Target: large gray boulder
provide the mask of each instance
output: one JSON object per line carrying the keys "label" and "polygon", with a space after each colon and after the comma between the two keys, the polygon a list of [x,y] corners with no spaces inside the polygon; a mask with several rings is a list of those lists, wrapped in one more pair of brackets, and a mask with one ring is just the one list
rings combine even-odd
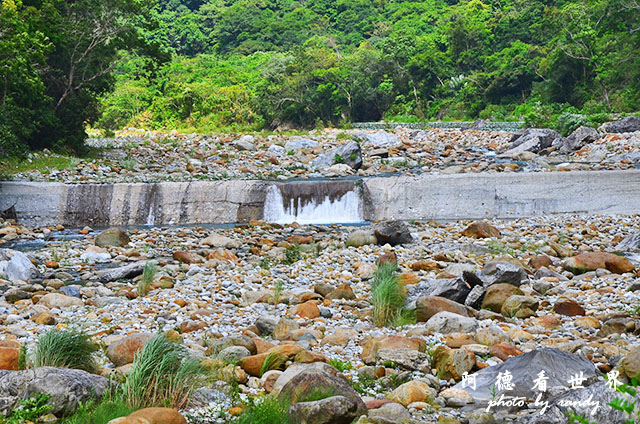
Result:
{"label": "large gray boulder", "polygon": [[354,141],[349,141],[349,142],[333,149],[327,153],[320,155],[312,162],[312,166],[319,168],[329,167],[337,163],[343,163],[351,167],[352,169],[357,170],[362,167],[362,155],[360,145]]}
{"label": "large gray boulder", "polygon": [[601,131],[607,133],[624,133],[631,132],[640,131],[640,118],[634,116],[630,116],[616,120],[611,122],[605,123],[598,129]]}
{"label": "large gray boulder", "polygon": [[26,400],[39,394],[50,395],[48,403],[53,408],[50,412],[57,416],[70,415],[75,411],[79,403],[101,398],[107,389],[109,382],[107,378],[80,370],[50,367],[41,367],[33,369],[16,371],[0,370],[0,415],[7,416],[11,410],[19,406],[21,400]]}
{"label": "large gray boulder", "polygon": [[482,272],[478,276],[483,282],[485,288],[493,284],[504,283],[511,284],[515,286],[520,286],[522,282],[528,280],[526,271],[518,266],[509,262],[503,261],[491,261],[484,266]]}
{"label": "large gray boulder", "polygon": [[315,147],[319,144],[317,141],[309,139],[301,138],[299,139],[293,139],[288,141],[283,148],[287,151],[293,151],[305,148],[307,149],[311,149]]}
{"label": "large gray boulder", "polygon": [[518,422],[524,424],[569,424],[576,421],[570,421],[569,417],[572,413],[584,416],[591,423],[622,424],[628,422],[630,416],[611,407],[609,403],[618,398],[637,404],[640,403],[640,393],[634,399],[629,395],[624,395],[609,388],[607,382],[601,381],[582,388],[566,391],[549,399],[549,408],[543,413],[536,413],[519,419]]}
{"label": "large gray boulder", "polygon": [[385,131],[377,131],[379,132],[369,133],[357,132],[353,134],[353,138],[362,142],[365,146],[375,148],[393,148],[398,147],[402,144],[396,135],[389,133]]}
{"label": "large gray boulder", "polygon": [[352,399],[344,396],[332,396],[327,398],[315,401],[295,403],[289,407],[289,418],[290,422],[302,424],[347,424],[351,423],[360,416],[359,404]]}
{"label": "large gray boulder", "polygon": [[561,140],[562,136],[554,130],[548,129],[534,129],[526,129],[520,136],[514,138],[511,145],[508,150],[498,156],[501,157],[512,157],[517,155],[526,151],[537,153],[552,146],[555,140]]}
{"label": "large gray boulder", "polygon": [[401,244],[409,244],[413,242],[413,238],[406,224],[402,221],[388,221],[380,224],[375,227],[374,232],[377,242],[377,244],[382,245],[389,244],[393,246]]}
{"label": "large gray boulder", "polygon": [[442,311],[432,316],[426,323],[425,327],[426,329],[436,333],[446,334],[455,333],[474,333],[478,327],[478,323],[475,318],[465,317],[452,312]]}
{"label": "large gray boulder", "polygon": [[[585,385],[596,380],[599,373],[593,363],[583,356],[569,353],[553,348],[544,348],[535,350],[519,355],[511,357],[503,363],[485,368],[473,374],[475,378],[476,388],[469,387],[462,383],[458,383],[455,387],[465,390],[472,395],[476,403],[486,403],[495,396],[499,397],[503,393],[509,396],[517,396],[535,399],[539,391],[533,389],[533,381],[537,379],[541,371],[545,372],[548,389],[557,388],[564,390],[570,386],[569,380],[582,372],[586,380]],[[503,391],[494,388],[499,374],[511,373],[513,390]]]}
{"label": "large gray boulder", "polygon": [[144,269],[145,264],[144,260],[130,264],[121,267],[104,269],[105,270],[98,271],[97,275],[99,280],[104,283],[115,281],[119,279],[129,278],[133,278],[137,276],[142,274]]}
{"label": "large gray boulder", "polygon": [[[9,280],[12,281],[16,281],[20,280],[25,281],[38,277],[39,273],[37,269],[25,254],[21,252],[8,249],[3,249],[2,258],[7,258],[1,266],[0,266],[0,274],[4,273]],[[1,271],[4,268],[4,272]]]}
{"label": "large gray boulder", "polygon": [[314,363],[294,368],[290,371],[288,368],[278,379],[275,384],[273,390],[277,395],[279,400],[286,400],[292,404],[303,401],[311,395],[316,395],[320,393],[329,393],[334,396],[343,396],[356,403],[357,416],[366,414],[367,408],[357,392],[353,388],[346,378],[336,369],[328,364],[320,363]]}
{"label": "large gray boulder", "polygon": [[592,143],[600,138],[600,133],[592,127],[581,126],[568,136],[562,146],[560,150],[562,152],[570,152],[575,151],[580,149],[588,144]]}
{"label": "large gray boulder", "polygon": [[405,306],[410,309],[416,308],[416,301],[423,296],[439,296],[459,303],[464,305],[467,296],[471,290],[469,286],[462,277],[448,279],[434,279],[420,282],[414,286],[409,290],[405,299]]}
{"label": "large gray boulder", "polygon": [[615,246],[616,250],[623,251],[629,251],[636,252],[640,251],[640,230],[627,236],[619,243]]}

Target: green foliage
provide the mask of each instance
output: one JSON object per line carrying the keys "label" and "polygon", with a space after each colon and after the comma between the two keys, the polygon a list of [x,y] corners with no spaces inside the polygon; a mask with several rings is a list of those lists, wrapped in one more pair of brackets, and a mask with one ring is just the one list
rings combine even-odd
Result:
{"label": "green foliage", "polygon": [[283,288],[283,283],[281,280],[277,280],[274,286],[273,295],[273,302],[274,304],[278,304],[280,300]]}
{"label": "green foliage", "polygon": [[630,417],[624,424],[632,424],[637,423],[640,418],[640,405],[637,405],[636,399],[635,399],[640,381],[637,377],[631,378],[631,379],[629,384],[621,384],[616,387],[616,391],[622,394],[624,396],[615,398],[608,404],[614,409],[622,412],[628,415]]}
{"label": "green foliage", "polygon": [[32,359],[33,367],[49,366],[79,369],[91,372],[96,372],[98,368],[94,355],[100,348],[86,335],[74,330],[62,330],[52,329],[40,337],[38,339]]}
{"label": "green foliage", "polygon": [[334,367],[344,374],[345,371],[352,370],[354,365],[350,362],[348,362],[342,361],[338,359],[329,359],[328,364]]}
{"label": "green foliage", "polygon": [[261,376],[268,371],[273,370],[280,369],[284,365],[286,361],[286,357],[283,355],[275,352],[271,352],[267,354],[264,360],[260,370],[260,374]]}
{"label": "green foliage", "polygon": [[60,421],[60,424],[106,424],[113,419],[126,416],[135,410],[123,400],[121,395],[118,393],[114,395],[108,394],[104,396],[102,400],[98,401],[91,401],[81,404],[73,415]]}
{"label": "green foliage", "polygon": [[568,136],[570,134],[580,126],[590,126],[592,125],[589,119],[585,116],[581,114],[572,113],[568,112],[563,112],[557,119],[556,130],[564,136]]}
{"label": "green foliage", "polygon": [[237,424],[289,424],[288,415],[289,404],[285,401],[279,401],[276,397],[268,396],[256,401],[252,398],[244,411],[235,422]]}
{"label": "green foliage", "polygon": [[285,249],[284,259],[281,262],[285,264],[290,265],[302,259],[302,256],[300,250],[300,246],[296,244],[292,244]]}
{"label": "green foliage", "polygon": [[54,406],[48,405],[48,401],[51,395],[47,394],[38,394],[34,397],[20,401],[20,406],[12,410],[8,419],[2,420],[3,423],[10,424],[21,424],[35,421],[39,418],[47,414]]}
{"label": "green foliage", "polygon": [[179,344],[171,342],[162,335],[157,335],[147,342],[141,351],[136,354],[130,370],[123,385],[123,393],[124,399],[129,406],[135,409],[156,406],[169,406],[179,409],[188,404],[189,398],[205,371],[203,367],[197,359],[189,356],[185,347]]}
{"label": "green foliage", "polygon": [[372,299],[371,301],[373,305],[372,318],[375,325],[379,327],[394,325],[402,315],[402,310],[405,300],[403,290],[395,274],[397,267],[393,264],[384,264],[379,266],[371,281]]}
{"label": "green foliage", "polygon": [[155,263],[151,262],[147,262],[144,267],[142,277],[140,281],[138,282],[137,291],[138,296],[144,296],[148,293],[156,275],[158,267]]}
{"label": "green foliage", "polygon": [[48,0],[23,2],[19,0],[4,0],[0,5],[0,71],[0,154],[21,156],[30,148],[50,147],[79,152],[84,151],[85,126],[98,118],[98,97],[110,90],[113,84],[112,69],[123,59],[122,52],[128,50],[138,50],[141,54],[159,57],[142,33],[155,25],[155,19],[150,15],[155,2],[148,0],[81,0],[70,2],[62,0]]}
{"label": "green foliage", "polygon": [[28,354],[27,349],[25,344],[22,344],[20,348],[20,354],[18,360],[18,368],[19,370],[23,370],[27,368]]}

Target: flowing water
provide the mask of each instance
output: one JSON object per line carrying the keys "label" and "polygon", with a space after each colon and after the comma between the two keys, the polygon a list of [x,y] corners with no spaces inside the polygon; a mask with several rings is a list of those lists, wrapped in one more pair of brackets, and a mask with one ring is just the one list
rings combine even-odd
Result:
{"label": "flowing water", "polygon": [[316,181],[292,183],[274,184],[267,189],[264,207],[264,221],[283,224],[295,222],[302,224],[350,224],[363,222],[363,206],[361,190],[354,181]]}

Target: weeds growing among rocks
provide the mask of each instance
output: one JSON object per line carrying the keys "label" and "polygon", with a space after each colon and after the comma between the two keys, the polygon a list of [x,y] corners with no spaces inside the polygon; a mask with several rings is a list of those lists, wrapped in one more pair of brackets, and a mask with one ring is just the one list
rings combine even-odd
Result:
{"label": "weeds growing among rocks", "polygon": [[147,294],[150,290],[151,285],[153,282],[158,268],[156,263],[151,262],[147,262],[144,267],[142,277],[140,281],[138,282],[137,291],[138,296],[143,296]]}
{"label": "weeds growing among rocks", "polygon": [[382,327],[396,324],[402,318],[402,309],[405,299],[402,288],[395,273],[397,268],[396,264],[384,264],[379,267],[375,273],[371,281],[372,293],[372,302],[373,306],[372,317],[374,324],[379,327]]}
{"label": "weeds growing among rocks", "polygon": [[98,367],[94,355],[99,349],[98,345],[91,341],[88,336],[80,332],[73,330],[62,330],[52,329],[39,338],[32,358],[32,366],[37,367],[48,366],[70,368],[78,369],[90,372],[96,372]]}
{"label": "weeds growing among rocks", "polygon": [[128,405],[136,409],[155,406],[169,406],[179,409],[187,405],[190,395],[206,371],[198,360],[189,356],[185,347],[179,344],[171,342],[162,335],[158,335],[147,342],[144,347],[135,357],[129,373],[123,386],[124,398]]}

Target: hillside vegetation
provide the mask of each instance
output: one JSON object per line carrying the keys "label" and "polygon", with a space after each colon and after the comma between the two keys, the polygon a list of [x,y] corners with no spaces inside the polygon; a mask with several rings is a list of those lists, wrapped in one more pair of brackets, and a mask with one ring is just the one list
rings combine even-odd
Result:
{"label": "hillside vegetation", "polygon": [[126,126],[207,131],[231,131],[346,124],[357,121],[387,120],[470,119],[481,118],[499,120],[524,119],[528,125],[569,126],[606,120],[610,113],[630,113],[640,109],[640,2],[636,0],[557,1],[523,0],[448,1],[290,0],[182,0],[137,1],[127,0],[33,1],[3,0],[0,10],[0,52],[0,76],[0,139],[5,150],[10,146],[42,147],[57,142],[78,148],[86,124],[110,130]]}

